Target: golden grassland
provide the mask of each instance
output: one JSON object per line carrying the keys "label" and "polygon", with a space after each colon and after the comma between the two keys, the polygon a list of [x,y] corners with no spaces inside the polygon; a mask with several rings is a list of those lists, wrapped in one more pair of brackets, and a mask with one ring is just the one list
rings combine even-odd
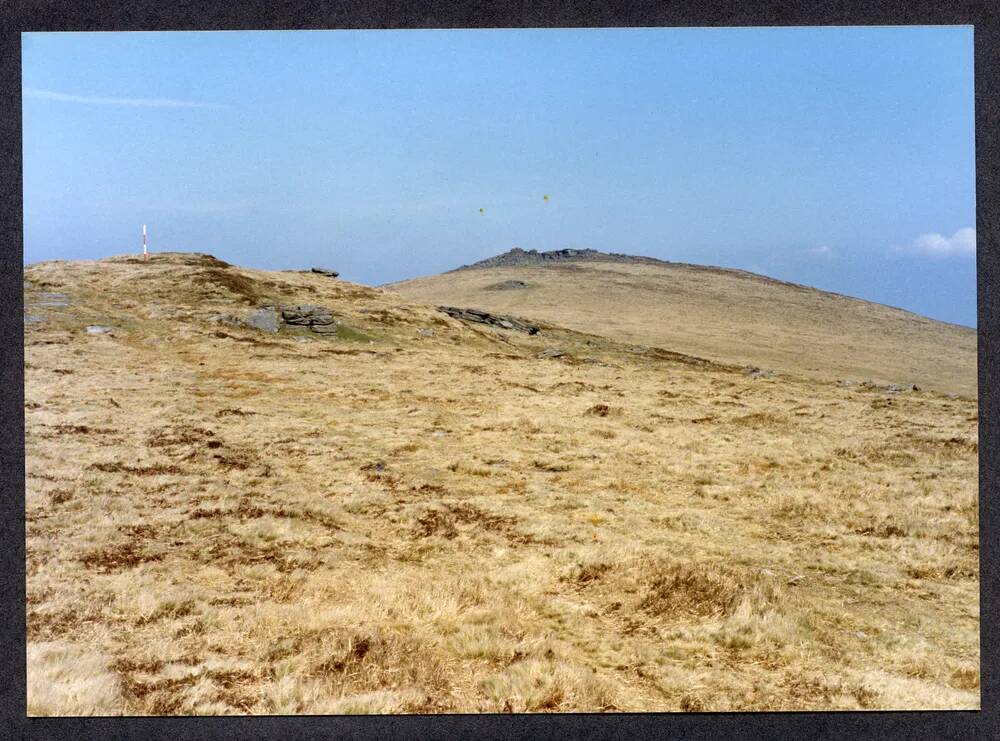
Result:
{"label": "golden grassland", "polygon": [[[852,378],[887,384],[915,384],[924,388],[975,395],[977,390],[976,366],[977,338],[975,329],[935,321],[906,311],[806,287],[783,283],[747,272],[681,264],[635,264],[589,260],[542,266],[460,270],[389,286],[413,301],[478,307],[490,311],[518,313],[559,324],[567,328],[670,349],[726,363],[750,364],[821,379]],[[487,287],[504,280],[523,280],[528,288],[498,292]]]}
{"label": "golden grassland", "polygon": [[[536,337],[465,324],[393,293],[308,274],[237,269],[195,256],[161,255],[149,261],[49,262],[26,268],[26,301],[53,290],[67,294],[69,306],[29,309],[45,320],[25,326],[28,709],[29,715],[859,709],[979,708],[979,603],[976,398],[925,391],[890,394],[792,374],[765,378],[667,353],[634,353],[618,342],[545,324]],[[246,313],[261,299],[326,305],[372,341],[266,333],[209,322],[216,312]],[[88,323],[114,326],[113,334],[87,334]],[[535,356],[550,346],[567,353],[558,359]]]}

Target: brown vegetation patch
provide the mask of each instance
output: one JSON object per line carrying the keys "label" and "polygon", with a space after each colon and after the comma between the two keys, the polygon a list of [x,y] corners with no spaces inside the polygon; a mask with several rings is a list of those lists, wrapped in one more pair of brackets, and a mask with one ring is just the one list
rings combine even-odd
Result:
{"label": "brown vegetation patch", "polygon": [[743,591],[742,583],[724,568],[693,565],[678,565],[670,564],[658,569],[655,577],[646,590],[638,605],[639,609],[653,616],[670,619],[687,617],[700,618],[721,617],[731,614],[735,608]]}
{"label": "brown vegetation patch", "polygon": [[202,562],[215,564],[225,567],[229,567],[237,565],[270,564],[281,573],[289,573],[298,569],[313,570],[318,565],[314,559],[302,560],[289,553],[286,549],[276,544],[256,545],[238,537],[218,538],[208,547],[199,552],[198,556]]}
{"label": "brown vegetation patch", "polygon": [[28,608],[26,614],[26,621],[27,637],[29,641],[46,641],[73,635],[85,623],[91,620],[96,620],[99,616],[86,606],[76,606],[57,610],[40,610],[33,607]]}
{"label": "brown vegetation patch", "polygon": [[980,675],[979,671],[973,668],[958,668],[953,671],[951,677],[951,685],[959,689],[970,691],[974,691],[980,688]]}
{"label": "brown vegetation patch", "polygon": [[558,463],[550,461],[536,460],[532,462],[534,468],[540,471],[556,473],[569,471],[571,468],[568,464]]}
{"label": "brown vegetation patch", "polygon": [[975,578],[979,576],[979,570],[972,565],[966,565],[954,563],[936,565],[926,565],[920,564],[906,567],[905,572],[910,578],[923,580],[934,579],[952,579]]}
{"label": "brown vegetation patch", "polygon": [[238,416],[240,417],[253,415],[257,412],[243,410],[238,408],[226,408],[220,410],[215,413],[215,416],[221,418],[227,416]]}
{"label": "brown vegetation patch", "polygon": [[85,566],[103,573],[108,573],[133,568],[143,563],[163,560],[163,555],[158,553],[145,553],[135,542],[129,541],[108,548],[95,550],[84,554],[78,560]]}
{"label": "brown vegetation patch", "polygon": [[561,578],[562,581],[584,585],[600,580],[605,574],[613,568],[612,563],[602,562],[591,562],[578,564],[571,568],[568,574]]}
{"label": "brown vegetation patch", "polygon": [[339,696],[346,699],[353,695],[382,690],[394,690],[404,687],[413,688],[412,698],[405,700],[400,711],[413,713],[446,712],[453,707],[449,697],[448,673],[434,652],[418,641],[386,632],[374,631],[361,633],[348,633],[338,640],[333,650],[313,665],[311,674],[329,681]]}
{"label": "brown vegetation patch", "polygon": [[297,519],[314,523],[322,526],[330,530],[341,530],[342,526],[338,520],[330,515],[306,509],[299,510],[282,507],[263,507],[251,504],[248,500],[244,500],[235,508],[230,509],[214,508],[199,508],[194,510],[188,515],[189,519],[201,519],[230,517],[241,520],[258,519],[267,516],[278,518]]}
{"label": "brown vegetation patch", "polygon": [[457,524],[473,525],[483,530],[500,534],[512,543],[523,544],[538,542],[533,536],[521,532],[517,527],[517,518],[494,514],[473,505],[461,503],[447,505],[442,509],[428,509],[417,518],[415,530],[416,537],[426,537],[437,535],[450,539],[458,535]]}
{"label": "brown vegetation patch", "polygon": [[158,608],[148,615],[140,617],[135,623],[139,627],[153,623],[164,619],[173,621],[190,615],[195,612],[196,604],[193,600],[186,600],[181,602],[168,602],[161,604]]}
{"label": "brown vegetation patch", "polygon": [[455,526],[455,520],[448,512],[437,509],[430,509],[421,514],[417,519],[415,530],[417,537],[429,537],[436,534],[449,539],[456,537],[458,532]]}
{"label": "brown vegetation patch", "polygon": [[147,715],[173,715],[179,712],[183,703],[183,694],[179,691],[196,683],[198,679],[198,674],[191,674],[176,678],[168,678],[146,681],[135,679],[133,673],[125,672],[119,674],[122,690],[127,700],[140,703]]}
{"label": "brown vegetation patch", "polygon": [[254,281],[234,271],[226,269],[209,269],[195,273],[190,277],[191,281],[197,284],[221,288],[240,297],[249,303],[253,303],[261,298],[257,285]]}
{"label": "brown vegetation patch", "polygon": [[54,505],[62,504],[71,500],[74,495],[72,491],[65,489],[55,489],[49,493],[50,502]]}
{"label": "brown vegetation patch", "polygon": [[142,476],[165,475],[174,475],[183,473],[182,469],[175,465],[169,464],[154,464],[147,466],[132,466],[119,462],[92,463],[87,468],[109,473],[125,473]]}
{"label": "brown vegetation patch", "polygon": [[204,442],[207,437],[211,437],[215,434],[212,430],[186,425],[178,425],[171,427],[166,427],[153,431],[147,438],[146,443],[148,447],[166,447]]}
{"label": "brown vegetation patch", "polygon": [[119,431],[110,428],[92,427],[87,425],[54,424],[48,428],[59,434],[91,434],[100,435],[115,434]]}
{"label": "brown vegetation patch", "polygon": [[908,535],[907,531],[891,521],[887,521],[874,525],[869,525],[854,531],[855,533],[863,535],[869,535],[881,538],[900,537],[904,537]]}
{"label": "brown vegetation patch", "polygon": [[588,408],[584,413],[585,416],[590,416],[607,417],[611,415],[620,415],[622,411],[618,408],[614,408],[604,403],[599,403]]}
{"label": "brown vegetation patch", "polygon": [[228,454],[223,454],[219,453],[212,455],[220,467],[227,470],[248,470],[256,461],[254,456],[244,451],[238,451]]}
{"label": "brown vegetation patch", "polygon": [[978,440],[963,437],[953,436],[948,438],[914,437],[909,440],[911,445],[922,451],[940,454],[950,457],[962,457],[977,454],[979,449]]}
{"label": "brown vegetation patch", "polygon": [[733,418],[730,422],[734,425],[755,428],[765,428],[781,427],[788,424],[787,418],[770,412],[756,412]]}

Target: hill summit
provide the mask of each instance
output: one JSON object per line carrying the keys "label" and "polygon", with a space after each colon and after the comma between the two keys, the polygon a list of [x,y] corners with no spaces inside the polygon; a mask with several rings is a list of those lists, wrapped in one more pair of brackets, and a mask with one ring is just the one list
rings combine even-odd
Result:
{"label": "hill summit", "polygon": [[592,249],[577,249],[569,248],[539,252],[538,250],[526,250],[516,247],[504,253],[467,265],[460,266],[456,270],[544,265],[563,261],[586,261],[590,260],[645,264],[673,264],[669,262],[647,257],[629,255],[618,253],[608,253]]}
{"label": "hill summit", "polygon": [[946,392],[976,394],[976,330],[943,323],[904,310],[732,268],[699,265],[585,249],[543,251],[516,249],[441,274],[404,281],[387,286],[414,302],[478,309],[499,314],[512,314],[632,344],[655,346],[721,363],[756,366],[823,379],[924,386]]}

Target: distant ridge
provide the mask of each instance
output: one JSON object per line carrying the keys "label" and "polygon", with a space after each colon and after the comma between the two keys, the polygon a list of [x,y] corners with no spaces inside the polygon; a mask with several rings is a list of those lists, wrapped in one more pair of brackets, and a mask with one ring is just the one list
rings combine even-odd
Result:
{"label": "distant ridge", "polygon": [[545,266],[563,262],[608,262],[632,264],[643,264],[678,267],[690,270],[711,272],[742,276],[805,291],[821,291],[813,287],[782,280],[740,269],[670,261],[650,257],[630,255],[619,253],[608,253],[592,249],[563,249],[546,251],[528,250],[513,248],[507,252],[447,271],[443,274],[469,270],[510,267],[528,267]]}

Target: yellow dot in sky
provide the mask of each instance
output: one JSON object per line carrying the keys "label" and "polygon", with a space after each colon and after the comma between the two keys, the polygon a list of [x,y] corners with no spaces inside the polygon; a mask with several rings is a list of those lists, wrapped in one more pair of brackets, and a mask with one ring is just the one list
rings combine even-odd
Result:
{"label": "yellow dot in sky", "polygon": [[549,196],[548,195],[544,195],[543,197],[545,201],[547,201],[549,200]]}
{"label": "yellow dot in sky", "polygon": [[479,211],[481,214],[485,212],[485,210],[484,208],[480,208]]}

